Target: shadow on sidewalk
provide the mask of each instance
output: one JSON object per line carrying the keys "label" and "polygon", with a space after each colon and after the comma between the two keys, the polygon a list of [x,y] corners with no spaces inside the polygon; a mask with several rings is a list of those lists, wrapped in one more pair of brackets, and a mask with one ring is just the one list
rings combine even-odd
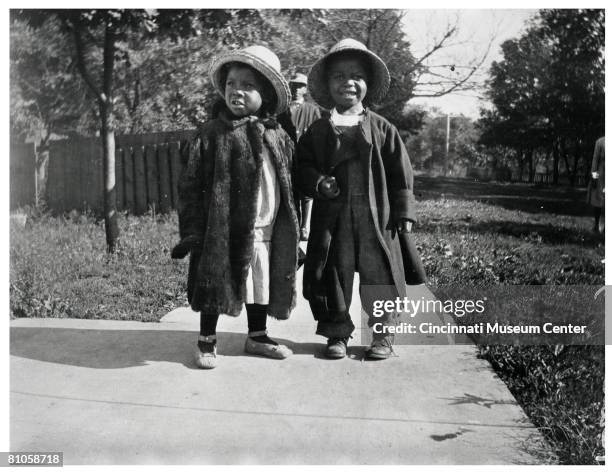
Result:
{"label": "shadow on sidewalk", "polygon": [[[198,369],[193,362],[193,355],[196,345],[197,333],[192,331],[158,330],[109,330],[25,327],[12,327],[10,333],[10,354],[19,357],[53,363],[100,369],[115,369],[147,365],[149,361],[178,363],[192,369]],[[219,343],[218,354],[224,356],[252,356],[245,353],[243,348],[246,334],[229,332],[218,332]],[[290,340],[275,338],[280,343],[289,346],[296,355],[309,355],[319,358],[323,345],[316,343],[297,343]]]}

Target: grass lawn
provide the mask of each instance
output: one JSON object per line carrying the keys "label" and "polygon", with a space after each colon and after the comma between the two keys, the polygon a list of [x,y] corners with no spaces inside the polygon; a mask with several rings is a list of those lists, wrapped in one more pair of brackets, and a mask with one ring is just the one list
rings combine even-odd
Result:
{"label": "grass lawn", "polygon": [[[414,235],[432,284],[604,285],[604,238],[591,234],[592,221],[581,191],[561,188],[477,183],[465,180],[419,177],[416,182],[419,205]],[[32,213],[25,227],[10,225],[10,293],[11,317],[65,317],[157,321],[173,308],[186,305],[186,262],[170,260],[169,251],[178,238],[176,213],[165,216],[120,217],[121,241],[117,254],[106,255],[103,225],[89,216],[54,217]],[[481,356],[488,359],[530,417],[551,442],[562,462],[572,464],[595,464],[595,455],[604,455],[601,443],[604,369],[604,349],[600,346],[496,346],[479,346]]]}

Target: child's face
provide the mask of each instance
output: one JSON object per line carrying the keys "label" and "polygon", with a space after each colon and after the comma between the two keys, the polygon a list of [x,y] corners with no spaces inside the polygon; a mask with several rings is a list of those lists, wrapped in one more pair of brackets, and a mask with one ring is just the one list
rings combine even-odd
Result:
{"label": "child's face", "polygon": [[366,95],[367,91],[367,72],[361,60],[354,58],[338,58],[330,62],[328,69],[328,86],[331,97],[339,110],[347,110],[362,102]]}
{"label": "child's face", "polygon": [[225,101],[227,106],[234,115],[241,117],[253,115],[258,111],[262,104],[263,85],[252,70],[248,67],[232,66],[228,72],[225,84]]}

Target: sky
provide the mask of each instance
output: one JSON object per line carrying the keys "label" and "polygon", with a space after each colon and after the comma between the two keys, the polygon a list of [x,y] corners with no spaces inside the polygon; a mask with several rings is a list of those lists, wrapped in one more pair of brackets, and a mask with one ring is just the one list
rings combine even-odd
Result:
{"label": "sky", "polygon": [[[417,58],[429,50],[447,29],[449,24],[458,24],[458,31],[452,42],[452,46],[431,56],[431,65],[440,64],[467,64],[476,58],[487,57],[478,76],[478,81],[483,84],[492,61],[502,59],[500,45],[508,39],[519,37],[527,22],[537,11],[532,9],[466,9],[460,10],[438,9],[436,10],[408,10],[404,23],[404,30],[412,46],[412,52]],[[440,108],[445,113],[453,115],[461,114],[474,118],[479,117],[479,108],[487,104],[478,98],[479,93],[469,92],[451,93],[439,98],[414,98],[408,103]],[[460,71],[459,66],[456,71]]]}

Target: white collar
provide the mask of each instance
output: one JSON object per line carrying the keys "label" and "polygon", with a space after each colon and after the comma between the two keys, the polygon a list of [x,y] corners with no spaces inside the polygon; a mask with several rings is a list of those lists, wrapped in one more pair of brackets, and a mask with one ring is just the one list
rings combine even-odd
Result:
{"label": "white collar", "polygon": [[338,126],[354,126],[358,124],[363,120],[364,116],[364,109],[359,114],[353,115],[342,115],[338,113],[334,106],[331,113],[331,119],[332,123]]}

